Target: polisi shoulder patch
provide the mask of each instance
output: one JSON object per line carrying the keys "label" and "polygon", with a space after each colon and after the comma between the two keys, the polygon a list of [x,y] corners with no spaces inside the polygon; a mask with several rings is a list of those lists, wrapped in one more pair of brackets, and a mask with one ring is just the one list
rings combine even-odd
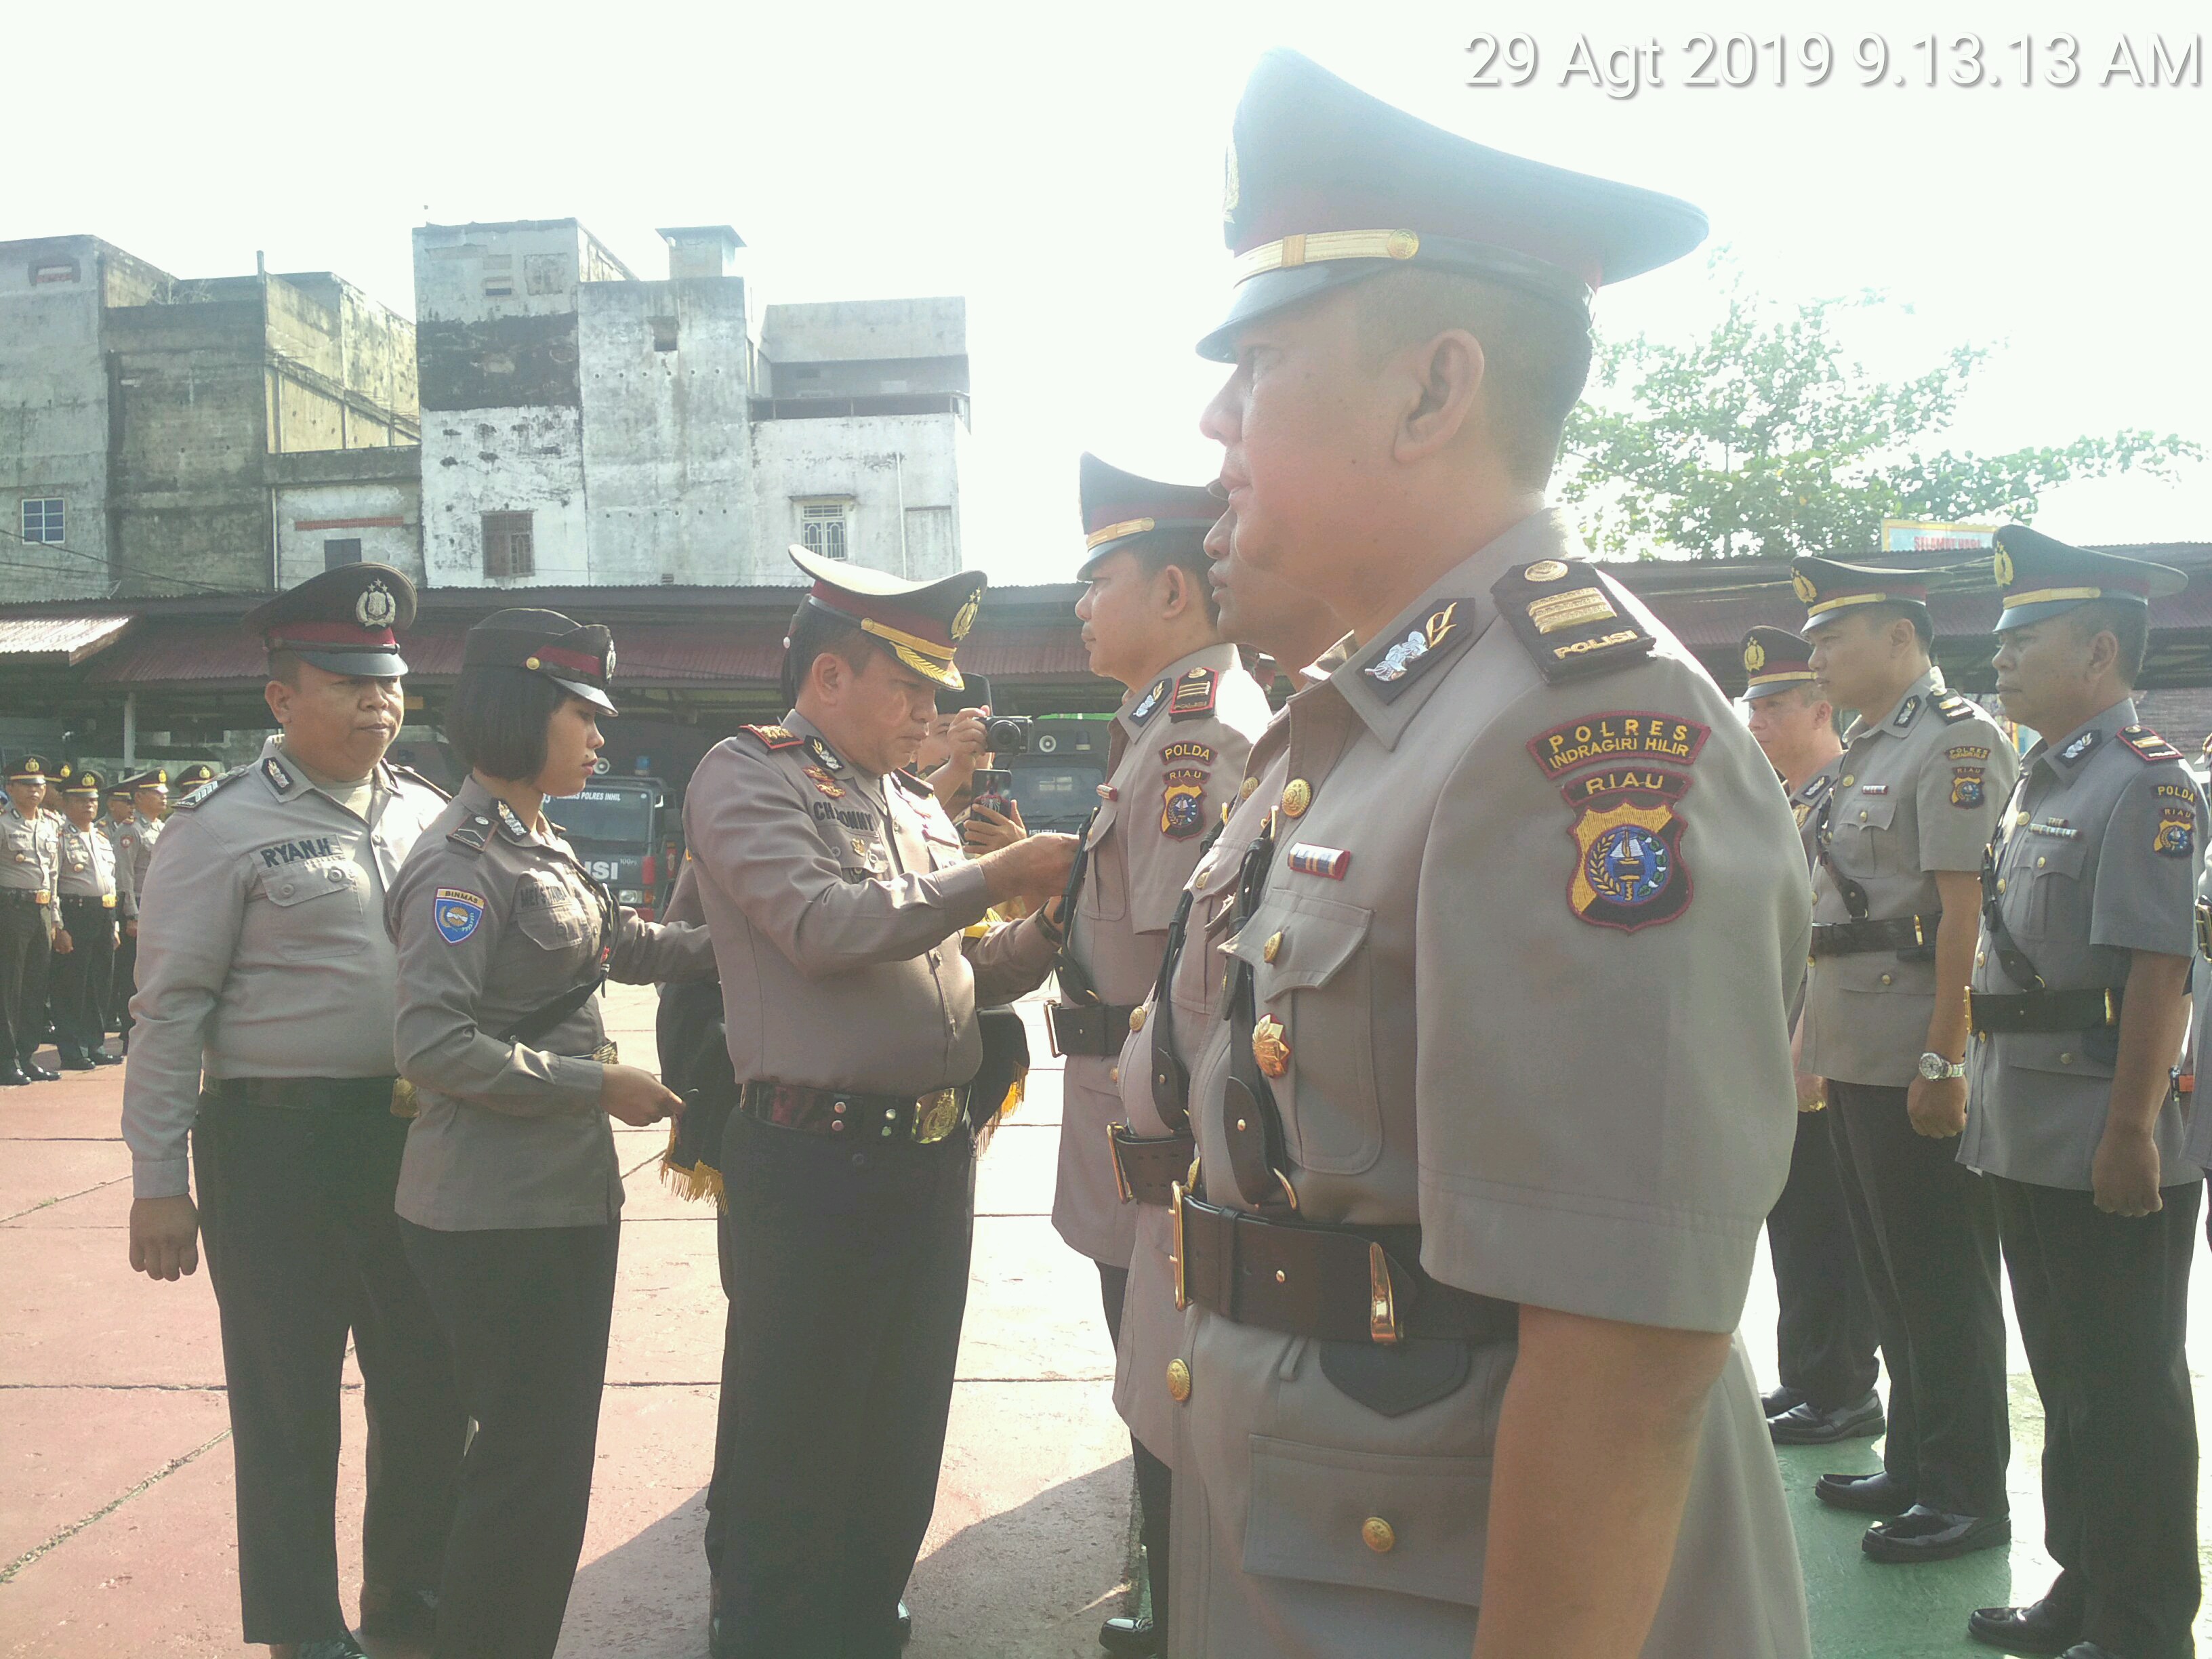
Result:
{"label": "polisi shoulder patch", "polygon": [[1553,560],[1515,568],[1492,587],[1492,600],[1548,684],[1591,677],[1643,661],[1656,641],[1613,604],[1596,568],[1585,562]]}
{"label": "polisi shoulder patch", "polygon": [[1192,668],[1176,680],[1168,710],[1171,720],[1183,720],[1200,717],[1212,713],[1215,707],[1218,693],[1218,677],[1215,671],[1200,666]]}
{"label": "polisi shoulder patch", "polygon": [[194,811],[222,790],[246,775],[251,768],[239,767],[223,773],[190,792],[173,804],[172,811]]}
{"label": "polisi shoulder patch", "polygon": [[2117,734],[2120,743],[2147,764],[2182,759],[2180,751],[2147,726],[2136,725],[2121,729]]}
{"label": "polisi shoulder patch", "polygon": [[1977,712],[1975,706],[1959,693],[1947,691],[1938,694],[1933,700],[1933,708],[1946,724],[1955,724],[1972,720]]}
{"label": "polisi shoulder patch", "polygon": [[757,739],[768,750],[775,750],[800,746],[804,739],[781,725],[746,725],[738,728]]}

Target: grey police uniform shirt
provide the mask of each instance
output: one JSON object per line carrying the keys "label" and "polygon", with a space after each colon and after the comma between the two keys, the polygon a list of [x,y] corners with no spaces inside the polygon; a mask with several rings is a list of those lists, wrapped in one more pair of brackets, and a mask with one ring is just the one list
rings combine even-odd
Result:
{"label": "grey police uniform shirt", "polygon": [[150,862],[167,823],[167,820],[149,820],[142,814],[118,830],[118,853],[127,848],[131,886],[134,895],[143,895],[145,890]]}
{"label": "grey police uniform shirt", "polygon": [[540,835],[471,777],[421,837],[389,893],[385,918],[398,953],[396,1041],[400,1072],[416,1089],[416,1113],[404,1155],[394,1207],[403,1218],[430,1230],[450,1231],[598,1225],[617,1220],[623,1195],[611,1121],[599,1102],[605,1064],[592,1055],[605,1041],[600,997],[592,997],[550,1031],[521,1042],[501,1035],[600,971],[629,984],[712,975],[714,959],[703,929],[645,923],[629,908],[615,906],[550,823]]}
{"label": "grey police uniform shirt", "polygon": [[112,921],[119,905],[114,848],[97,823],[82,830],[66,822],[58,835],[59,869],[57,890],[63,897],[104,899]]}
{"label": "grey police uniform shirt", "polygon": [[[1939,671],[1930,668],[1878,720],[1856,720],[1847,736],[1839,777],[1814,822],[1826,812],[1829,868],[1816,864],[1814,920],[1824,924],[1853,920],[1835,878],[1837,872],[1864,886],[1869,920],[1935,915],[1942,907],[1934,872],[1976,872],[2019,768],[2015,752],[1994,720],[1976,705],[1944,689]],[[1862,1085],[1905,1088],[1916,1076],[1934,1009],[1936,975],[1932,939],[1918,958],[1891,950],[1816,957],[1808,968],[1801,1061],[1807,1075]]]}
{"label": "grey police uniform shirt", "polygon": [[[1563,519],[1547,511],[1522,520],[1449,573],[1330,678],[1291,699],[1287,787],[1275,857],[1252,920],[1207,948],[1251,968],[1259,1012],[1283,1023],[1284,1073],[1273,1081],[1301,1221],[1422,1227],[1421,1265],[1445,1284],[1498,1298],[1628,1322],[1730,1333],[1741,1316],[1762,1223],[1784,1185],[1796,1133],[1785,1007],[1808,948],[1809,902],[1785,796],[1723,692],[1636,599],[1601,574],[1555,592],[1583,616],[1601,605],[1656,637],[1649,659],[1549,684],[1491,598],[1499,577],[1581,555]],[[1175,1605],[1177,1650],[1195,1656],[1370,1652],[1465,1659],[1481,1592],[1493,1449],[1514,1345],[1474,1346],[1463,1382],[1398,1416],[1362,1404],[1324,1374],[1321,1343],[1224,1319],[1193,1303],[1183,1331],[1188,1397],[1176,1407]],[[1808,1651],[1803,1591],[1777,1466],[1747,1356],[1737,1340],[1712,1391],[1673,1567],[1645,1659],[1795,1659]],[[1229,1024],[1214,1024],[1191,1085],[1206,1199],[1242,1208],[1225,1148]],[[1370,1516],[1395,1528],[1395,1547],[1379,1553],[1362,1536]]]}
{"label": "grey police uniform shirt", "polygon": [[[2193,1085],[2185,1139],[2185,1158],[2194,1165],[2212,1169],[2212,1110],[2205,1108],[2208,1050],[2212,1052],[2212,1031],[2207,1029],[2212,1019],[2212,959],[2207,959],[2201,938],[2193,971],[2193,1012],[2191,1036],[2191,1073]],[[2200,839],[2208,843],[2200,849],[2197,891],[2198,901],[2212,905],[2212,826]]]}
{"label": "grey police uniform shirt", "polygon": [[992,908],[982,869],[963,857],[957,832],[927,786],[904,775],[870,775],[840,756],[812,724],[793,712],[778,726],[748,728],[717,744],[701,762],[686,792],[684,821],[699,896],[720,962],[728,1044],[737,1079],[914,1097],[972,1081],[982,1061],[976,1006],[1010,1002],[1041,984],[1054,963],[1054,945],[1035,917],[966,935]]}
{"label": "grey police uniform shirt", "polygon": [[45,902],[51,907],[56,873],[50,861],[50,837],[44,824],[33,817],[26,817],[15,805],[12,799],[0,799],[0,890],[27,891],[47,896]]}
{"label": "grey police uniform shirt", "polygon": [[[2191,908],[2206,823],[2205,802],[2187,768],[2151,734],[2140,732],[2132,700],[2124,700],[2058,741],[2033,746],[1996,846],[1997,910],[2018,948],[2051,989],[2123,988],[2136,951],[2187,957],[2195,951]],[[2039,1186],[2091,1191],[2094,1158],[2105,1128],[2115,1070],[2111,1050],[2079,1031],[1992,1033],[1972,1040],[1969,1121],[1959,1158],[1978,1170]],[[2199,1166],[2185,1157],[2182,1110],[2171,1091],[2154,1127],[2164,1186],[2197,1179]],[[1978,942],[1972,984],[1977,992],[2006,994],[2023,989],[2006,973],[1985,924]]]}
{"label": "grey police uniform shirt", "polygon": [[[1809,890],[1810,873],[1815,866],[1815,834],[1819,822],[1819,809],[1839,779],[1842,757],[1839,753],[1788,796],[1791,810],[1797,824],[1801,847],[1806,860]],[[1802,977],[1791,1000],[1789,1018],[1793,1032],[1803,1011],[1805,987]]]}
{"label": "grey police uniform shirt", "polygon": [[104,817],[96,826],[109,844],[116,882],[118,922],[135,920],[137,914],[133,854],[134,840],[126,839],[123,832],[134,827]]}
{"label": "grey police uniform shirt", "polygon": [[175,804],[141,892],[132,1030],[125,1081],[123,1134],[132,1152],[136,1194],[145,1199],[187,1192],[187,1144],[203,1079],[389,1077],[396,1073],[392,1039],[398,962],[381,919],[384,894],[419,835],[446,805],[444,794],[425,780],[386,764],[378,767],[366,820],[316,787],[271,737],[256,762],[203,786]]}
{"label": "grey police uniform shirt", "polygon": [[[1243,771],[1250,744],[1272,718],[1265,691],[1243,667],[1236,646],[1222,641],[1186,656],[1126,696],[1115,715],[1109,775],[1088,833],[1089,860],[1066,948],[1108,1005],[1141,1005],[1157,976],[1173,913],[1205,840]],[[1068,1245],[1109,1267],[1127,1267],[1136,1241],[1134,1206],[1121,1205],[1106,1135],[1109,1126],[1123,1119],[1117,1055],[1067,1055],[1052,1222]],[[1200,694],[1178,705],[1193,685]]]}

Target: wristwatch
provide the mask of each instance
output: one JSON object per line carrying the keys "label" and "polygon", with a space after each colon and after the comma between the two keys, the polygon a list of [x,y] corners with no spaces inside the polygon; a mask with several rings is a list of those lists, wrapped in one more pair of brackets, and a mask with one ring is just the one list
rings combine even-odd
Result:
{"label": "wristwatch", "polygon": [[1963,1077],[1966,1071],[1963,1062],[1950,1062],[1937,1052],[1923,1052],[1918,1059],[1918,1073],[1923,1079],[1932,1082]]}

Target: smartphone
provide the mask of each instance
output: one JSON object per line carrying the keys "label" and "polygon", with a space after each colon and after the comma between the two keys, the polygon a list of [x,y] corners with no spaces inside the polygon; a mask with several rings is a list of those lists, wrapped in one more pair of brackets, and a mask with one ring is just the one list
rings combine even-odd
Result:
{"label": "smartphone", "polygon": [[1013,774],[1007,769],[979,768],[974,772],[969,805],[985,807],[1003,816],[1011,816],[1013,805],[1012,789]]}

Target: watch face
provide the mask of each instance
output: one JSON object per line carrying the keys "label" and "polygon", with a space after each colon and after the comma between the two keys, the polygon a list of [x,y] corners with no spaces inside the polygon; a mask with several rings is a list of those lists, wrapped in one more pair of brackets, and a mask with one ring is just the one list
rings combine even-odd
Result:
{"label": "watch face", "polygon": [[1948,1063],[1933,1052],[1922,1054],[1919,1063],[1919,1070],[1922,1076],[1928,1080],[1941,1080],[1946,1074],[1948,1069]]}

